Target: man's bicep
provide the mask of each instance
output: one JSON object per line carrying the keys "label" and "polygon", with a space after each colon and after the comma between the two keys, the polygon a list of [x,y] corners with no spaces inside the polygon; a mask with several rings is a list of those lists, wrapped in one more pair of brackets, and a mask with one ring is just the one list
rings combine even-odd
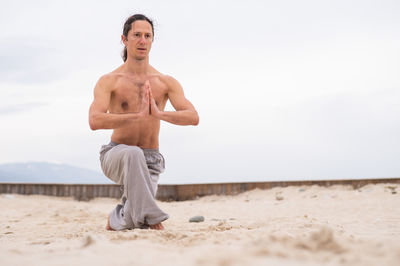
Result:
{"label": "man's bicep", "polygon": [[100,81],[96,84],[96,86],[94,90],[94,99],[91,106],[90,111],[91,112],[101,112],[106,113],[109,107],[110,101],[110,94],[109,90],[106,89],[104,84]]}
{"label": "man's bicep", "polygon": [[175,110],[179,111],[180,110],[190,110],[194,109],[194,108],[190,101],[186,99],[183,89],[179,83],[175,80],[173,80],[170,84],[168,93],[168,97],[171,103]]}

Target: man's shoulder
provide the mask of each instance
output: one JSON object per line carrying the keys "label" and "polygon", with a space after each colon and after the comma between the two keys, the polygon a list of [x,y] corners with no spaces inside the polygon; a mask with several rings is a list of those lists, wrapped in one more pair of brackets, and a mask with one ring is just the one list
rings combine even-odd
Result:
{"label": "man's shoulder", "polygon": [[111,72],[106,74],[105,74],[100,77],[98,81],[98,84],[102,86],[106,86],[114,84],[122,75],[121,73],[115,72]]}
{"label": "man's shoulder", "polygon": [[159,80],[163,83],[169,88],[173,88],[177,86],[179,86],[179,82],[173,77],[169,75],[163,74],[160,73],[158,76]]}
{"label": "man's shoulder", "polygon": [[177,80],[171,76],[166,74],[164,74],[160,72],[153,67],[151,65],[152,76],[157,77],[157,79],[169,87],[174,85],[179,84]]}

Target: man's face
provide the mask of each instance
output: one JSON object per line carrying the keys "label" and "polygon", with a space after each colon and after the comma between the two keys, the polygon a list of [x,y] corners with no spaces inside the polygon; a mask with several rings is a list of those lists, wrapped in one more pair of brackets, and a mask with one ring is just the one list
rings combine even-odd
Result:
{"label": "man's face", "polygon": [[152,29],[151,24],[144,20],[139,20],[132,23],[131,29],[128,33],[127,39],[122,34],[122,40],[127,49],[128,57],[133,55],[136,60],[142,60],[146,59],[150,51],[153,39]]}

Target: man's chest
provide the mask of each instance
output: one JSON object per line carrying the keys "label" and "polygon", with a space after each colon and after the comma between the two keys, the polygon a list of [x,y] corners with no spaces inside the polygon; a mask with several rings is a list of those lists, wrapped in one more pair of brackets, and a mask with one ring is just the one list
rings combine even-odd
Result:
{"label": "man's chest", "polygon": [[[138,80],[122,80],[124,81],[117,82],[114,87],[111,96],[110,102],[111,108],[115,110],[126,111],[135,111],[141,104],[145,95],[145,82]],[[167,88],[162,84],[150,80],[150,88],[154,98],[157,104],[161,104],[166,101],[167,92]]]}

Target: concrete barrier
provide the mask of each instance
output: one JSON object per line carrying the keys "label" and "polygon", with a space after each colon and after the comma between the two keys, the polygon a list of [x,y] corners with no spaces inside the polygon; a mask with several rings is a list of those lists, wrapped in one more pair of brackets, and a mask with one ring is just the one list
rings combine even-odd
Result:
{"label": "concrete barrier", "polygon": [[[391,184],[400,184],[400,178],[385,178],[383,179],[364,179],[342,180],[320,180],[298,181],[282,181],[260,182],[232,183],[196,184],[163,185],[159,185],[157,195],[157,199],[163,201],[176,201],[189,200],[208,195],[233,195],[257,188],[262,189],[270,189],[274,187],[301,186],[319,185],[320,186],[345,185],[349,185],[356,189],[368,184],[386,183]],[[121,186],[112,184],[49,184],[27,183],[0,183],[0,193],[15,194],[34,195],[32,194],[65,197],[73,197],[78,200],[82,200],[86,201],[98,197],[103,197],[120,198],[122,194]]]}

